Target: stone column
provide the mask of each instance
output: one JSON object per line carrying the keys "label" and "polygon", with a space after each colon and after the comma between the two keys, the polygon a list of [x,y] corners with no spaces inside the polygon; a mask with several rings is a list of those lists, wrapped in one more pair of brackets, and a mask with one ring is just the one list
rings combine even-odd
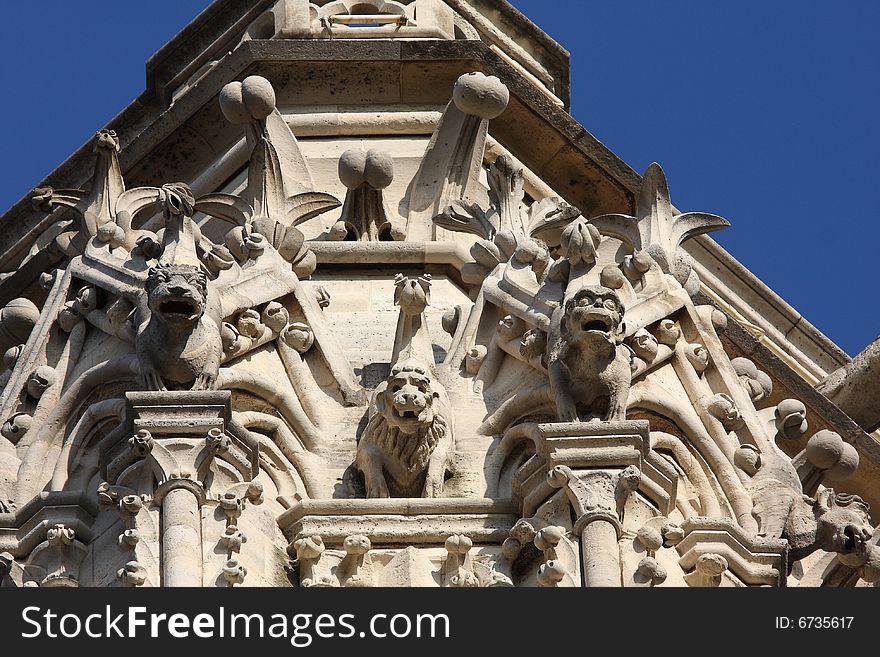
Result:
{"label": "stone column", "polygon": [[136,434],[131,440],[132,450],[144,458],[158,480],[153,501],[160,506],[162,523],[161,546],[162,585],[166,587],[201,586],[203,581],[202,534],[201,508],[207,498],[206,483],[214,457],[229,450],[229,440],[223,431],[230,409],[230,393],[226,391],[196,392],[188,391],[128,392],[127,397],[133,413]]}
{"label": "stone column", "polygon": [[533,501],[559,489],[563,489],[576,517],[572,533],[580,538],[581,544],[584,587],[622,587],[619,542],[621,537],[624,508],[629,495],[639,487],[643,455],[649,444],[648,435],[649,427],[647,421],[625,421],[621,422],[555,423],[538,425],[540,452],[545,453],[549,470],[543,495],[538,489],[530,496]]}

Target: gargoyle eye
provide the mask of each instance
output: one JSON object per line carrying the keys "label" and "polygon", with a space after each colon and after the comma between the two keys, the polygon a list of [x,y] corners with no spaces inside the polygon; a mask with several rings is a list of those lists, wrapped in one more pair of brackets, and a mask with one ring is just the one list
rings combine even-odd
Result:
{"label": "gargoyle eye", "polygon": [[605,308],[611,311],[616,311],[617,309],[617,304],[614,300],[609,298],[604,300],[604,304]]}
{"label": "gargoyle eye", "polygon": [[578,300],[577,305],[580,306],[588,306],[593,305],[593,300],[591,297],[587,296],[583,296]]}

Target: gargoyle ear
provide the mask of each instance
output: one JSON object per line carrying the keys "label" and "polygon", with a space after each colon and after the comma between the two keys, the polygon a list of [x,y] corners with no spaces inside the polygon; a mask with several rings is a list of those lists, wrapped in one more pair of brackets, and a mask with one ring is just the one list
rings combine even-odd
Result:
{"label": "gargoyle ear", "polygon": [[381,382],[377,387],[374,394],[374,401],[378,412],[382,413],[385,409],[386,405],[385,395],[384,394],[387,389],[387,382]]}
{"label": "gargoyle ear", "polygon": [[829,488],[825,488],[817,493],[816,500],[817,506],[823,511],[828,511],[832,508],[835,493],[833,489]]}

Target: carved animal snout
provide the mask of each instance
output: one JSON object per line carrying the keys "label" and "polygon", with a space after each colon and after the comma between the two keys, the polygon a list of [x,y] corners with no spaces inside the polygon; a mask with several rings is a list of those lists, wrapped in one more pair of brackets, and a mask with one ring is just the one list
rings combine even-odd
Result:
{"label": "carved animal snout", "polygon": [[417,413],[423,410],[427,406],[425,395],[421,393],[418,389],[413,387],[411,390],[405,388],[395,394],[393,402],[395,409],[400,413],[411,411]]}

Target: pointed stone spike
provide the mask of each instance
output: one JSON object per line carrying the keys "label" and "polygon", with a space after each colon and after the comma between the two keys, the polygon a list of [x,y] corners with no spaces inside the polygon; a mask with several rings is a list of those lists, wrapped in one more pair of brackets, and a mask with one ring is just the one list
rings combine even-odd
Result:
{"label": "pointed stone spike", "polygon": [[639,221],[643,245],[665,241],[665,229],[667,222],[671,222],[673,215],[668,186],[665,174],[662,168],[658,163],[654,162],[647,169],[644,174],[639,194],[636,201],[636,217]]}

